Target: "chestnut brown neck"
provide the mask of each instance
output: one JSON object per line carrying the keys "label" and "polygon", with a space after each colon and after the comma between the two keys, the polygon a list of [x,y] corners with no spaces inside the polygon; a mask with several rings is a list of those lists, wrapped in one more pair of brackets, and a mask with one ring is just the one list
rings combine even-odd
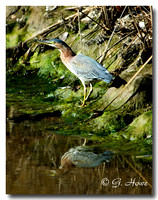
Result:
{"label": "chestnut brown neck", "polygon": [[76,55],[71,49],[72,48],[69,48],[62,46],[60,49],[62,55],[63,53],[64,57],[72,57]]}
{"label": "chestnut brown neck", "polygon": [[71,49],[72,48],[68,48],[63,46],[59,49],[61,52],[61,58],[63,62],[64,60],[68,62],[70,62],[71,58],[76,55]]}

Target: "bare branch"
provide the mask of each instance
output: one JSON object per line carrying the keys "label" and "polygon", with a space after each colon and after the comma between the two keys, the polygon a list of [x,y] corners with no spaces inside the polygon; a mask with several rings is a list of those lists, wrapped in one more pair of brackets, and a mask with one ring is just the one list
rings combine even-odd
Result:
{"label": "bare branch", "polygon": [[117,29],[119,22],[123,15],[127,6],[126,5],[122,12],[118,21],[118,23],[115,27],[112,33],[107,45],[105,51],[104,51],[102,56],[100,60],[100,62],[101,64],[106,55],[108,47],[112,39],[116,29]]}
{"label": "bare branch", "polygon": [[152,55],[142,66],[134,75],[125,86],[112,100],[102,111],[103,112],[107,107],[113,103],[116,98],[117,100],[117,98],[128,86],[135,78],[142,70],[152,58]]}

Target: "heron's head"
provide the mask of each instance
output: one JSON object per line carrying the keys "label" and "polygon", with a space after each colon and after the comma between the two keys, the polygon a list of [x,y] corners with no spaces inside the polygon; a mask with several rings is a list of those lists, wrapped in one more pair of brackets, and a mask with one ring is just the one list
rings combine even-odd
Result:
{"label": "heron's head", "polygon": [[70,48],[65,42],[59,39],[49,39],[47,40],[37,40],[38,43],[41,43],[52,47],[56,48],[60,50],[64,48]]}

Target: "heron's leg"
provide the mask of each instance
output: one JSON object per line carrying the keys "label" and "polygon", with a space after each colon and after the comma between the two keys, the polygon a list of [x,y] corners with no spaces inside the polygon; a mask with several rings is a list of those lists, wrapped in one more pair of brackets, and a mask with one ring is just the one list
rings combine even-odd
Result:
{"label": "heron's leg", "polygon": [[90,89],[88,94],[85,100],[87,100],[91,94],[93,90],[92,84],[90,82]]}
{"label": "heron's leg", "polygon": [[85,146],[86,145],[87,139],[85,137],[84,142],[82,145]]}
{"label": "heron's leg", "polygon": [[84,98],[81,106],[82,108],[85,104],[86,99],[86,95],[87,89],[86,91],[86,86],[83,82],[84,90]]}

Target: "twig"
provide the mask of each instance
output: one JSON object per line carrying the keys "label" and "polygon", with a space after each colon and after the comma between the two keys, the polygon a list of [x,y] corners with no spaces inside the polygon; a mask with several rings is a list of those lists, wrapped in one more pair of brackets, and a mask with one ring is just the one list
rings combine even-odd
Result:
{"label": "twig", "polygon": [[123,158],[134,171],[146,182],[147,182],[150,188],[152,189],[152,186],[146,179],[134,166],[123,156],[122,155]]}
{"label": "twig", "polygon": [[152,58],[152,55],[142,66],[134,75],[125,86],[111,101],[103,110],[102,108],[102,112],[110,105],[114,102],[117,97],[125,90],[128,86],[135,78],[142,70],[146,65]]}
{"label": "twig", "polygon": [[[42,35],[46,33],[51,30],[57,26],[59,26],[63,24],[63,20],[61,20],[57,22],[56,23],[48,27],[47,27],[39,32],[35,34],[23,42],[23,44],[24,44],[40,35]],[[79,14],[77,13],[74,14],[65,18],[64,21],[65,22],[67,22],[71,19],[77,16]],[[87,12],[93,8],[90,7],[89,9],[89,7],[85,9],[84,12]]]}
{"label": "twig", "polygon": [[78,15],[78,24],[79,32],[80,42],[80,46],[82,44],[81,41],[81,35],[80,22],[80,14],[79,9],[77,9]]}
{"label": "twig", "polygon": [[[122,51],[122,54],[124,54],[133,43],[133,42],[137,40],[138,36],[136,35],[134,38],[128,45],[124,51]],[[116,63],[116,67],[117,66],[121,59],[121,57],[119,57]]]}
{"label": "twig", "polygon": [[102,8],[103,15],[104,13],[105,23],[106,25],[110,25],[109,20],[107,9],[106,5],[105,7],[104,5]]}
{"label": "twig", "polygon": [[127,38],[127,37],[133,33],[134,32],[132,32],[128,34],[122,38],[110,47],[106,50],[106,53],[112,48],[118,44],[123,40]]}
{"label": "twig", "polygon": [[81,13],[85,15],[90,19],[93,21],[103,29],[106,31],[108,31],[106,30],[110,31],[110,29],[106,27],[105,27],[100,24],[95,20],[86,14],[85,14],[83,10],[83,12],[80,10]]}
{"label": "twig", "polygon": [[103,53],[103,54],[100,60],[100,63],[102,63],[103,59],[104,59],[107,52],[108,47],[112,39],[116,29],[117,29],[117,28],[119,24],[119,22],[123,15],[127,6],[126,5],[122,12],[118,21],[118,23],[115,27],[111,35],[105,50]]}
{"label": "twig", "polygon": [[70,11],[78,9],[78,6],[73,6],[75,7],[68,7],[63,10],[69,10]]}
{"label": "twig", "polygon": [[[149,10],[144,6],[141,7],[145,8],[143,9],[149,13],[151,11],[147,11]],[[150,5],[150,7],[151,7],[151,6]]]}
{"label": "twig", "polygon": [[[105,60],[115,51],[120,47],[116,47],[108,54],[106,54]],[[119,51],[118,49],[117,53]],[[115,55],[116,55],[116,54],[115,53]]]}
{"label": "twig", "polygon": [[99,28],[98,30],[98,27],[96,28],[81,38],[84,39],[86,37],[87,37],[92,34],[96,32],[96,31],[100,31],[102,29]]}
{"label": "twig", "polygon": [[151,30],[152,28],[152,6],[150,6],[150,10],[151,20]]}
{"label": "twig", "polygon": [[143,37],[137,25],[135,18],[134,18],[132,13],[129,7],[128,8],[128,9],[132,17],[134,24],[135,27],[140,36],[141,37],[138,36],[143,43],[144,45],[143,38]]}
{"label": "twig", "polygon": [[[134,32],[132,32],[128,34],[119,40],[114,44],[106,50],[106,53],[110,50],[115,46],[121,42],[121,41],[125,39],[130,35]],[[95,60],[97,60],[102,56],[100,56]],[[108,57],[103,57],[106,59]],[[106,56],[106,55],[105,54],[105,56]]]}

